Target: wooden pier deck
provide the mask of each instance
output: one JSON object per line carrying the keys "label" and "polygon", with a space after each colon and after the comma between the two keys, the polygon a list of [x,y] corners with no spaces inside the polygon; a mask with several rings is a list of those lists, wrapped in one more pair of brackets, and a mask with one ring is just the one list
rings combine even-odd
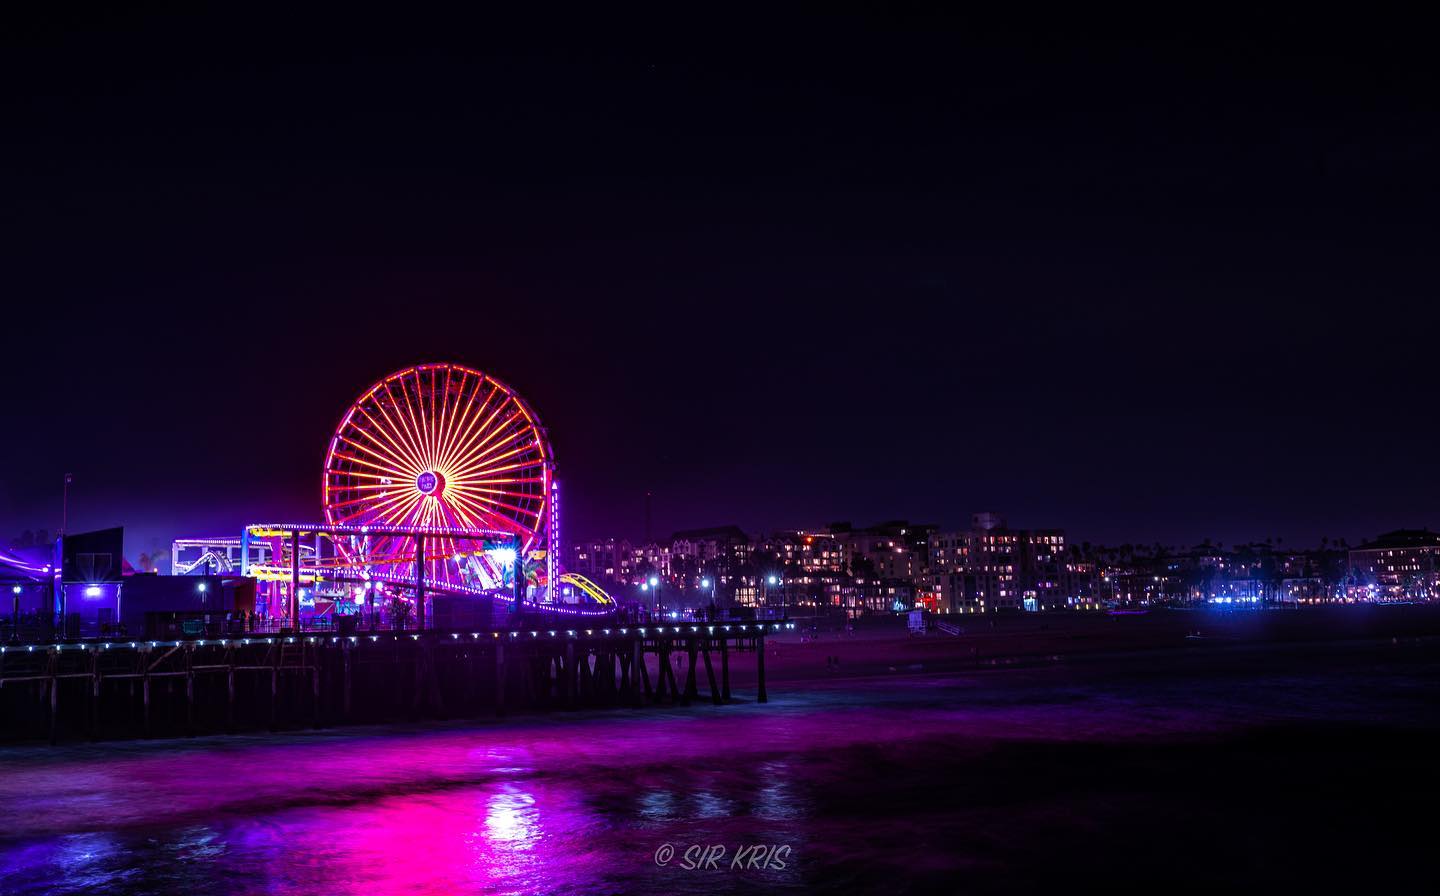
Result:
{"label": "wooden pier deck", "polygon": [[159,640],[107,639],[0,646],[0,739],[57,741],[267,730],[592,707],[684,704],[703,699],[718,705],[732,702],[731,663],[754,660],[756,686],[751,700],[767,702],[763,647],[766,636],[794,626],[787,620],[626,625],[580,622],[587,627],[484,631],[381,631],[276,633]]}

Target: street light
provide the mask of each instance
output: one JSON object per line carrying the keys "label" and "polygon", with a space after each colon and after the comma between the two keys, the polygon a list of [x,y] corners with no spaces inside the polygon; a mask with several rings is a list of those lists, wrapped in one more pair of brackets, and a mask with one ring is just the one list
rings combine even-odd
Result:
{"label": "street light", "polygon": [[708,577],[701,577],[700,584],[703,589],[709,588],[711,592],[710,610],[706,611],[712,613],[717,606],[716,595],[716,588],[718,585],[718,580],[713,580]]}
{"label": "street light", "polygon": [[[779,577],[774,573],[768,575],[766,581],[769,586],[774,586],[780,582]],[[768,588],[764,596],[764,602],[767,606],[769,605],[768,592]],[[782,591],[782,607],[784,602],[785,595]]]}

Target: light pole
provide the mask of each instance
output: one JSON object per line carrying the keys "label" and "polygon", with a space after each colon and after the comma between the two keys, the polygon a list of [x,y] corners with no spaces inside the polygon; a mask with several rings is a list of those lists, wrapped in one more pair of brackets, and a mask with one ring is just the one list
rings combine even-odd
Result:
{"label": "light pole", "polygon": [[772,573],[767,575],[765,580],[766,586],[763,595],[763,603],[768,609],[769,605],[769,596],[770,588],[778,583],[778,577]]}
{"label": "light pole", "polygon": [[660,598],[660,581],[658,576],[653,575],[648,578],[648,587],[652,589],[656,607],[663,617],[664,612],[664,608]]}
{"label": "light pole", "polygon": [[62,495],[62,526],[60,532],[61,536],[65,535],[68,525],[68,488],[73,480],[73,473],[65,473],[63,478]]}
{"label": "light pole", "polygon": [[[703,619],[712,620],[715,618],[715,604],[714,595],[712,590],[710,605],[703,607],[700,614]],[[705,577],[701,577],[698,583],[701,591],[712,586],[709,578]]]}

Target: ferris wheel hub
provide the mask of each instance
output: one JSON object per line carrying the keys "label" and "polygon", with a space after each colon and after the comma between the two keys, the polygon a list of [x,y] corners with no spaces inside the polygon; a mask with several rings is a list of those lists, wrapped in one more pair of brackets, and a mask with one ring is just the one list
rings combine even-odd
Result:
{"label": "ferris wheel hub", "polygon": [[442,473],[428,470],[419,474],[416,480],[416,487],[423,495],[440,495],[445,489],[445,479]]}

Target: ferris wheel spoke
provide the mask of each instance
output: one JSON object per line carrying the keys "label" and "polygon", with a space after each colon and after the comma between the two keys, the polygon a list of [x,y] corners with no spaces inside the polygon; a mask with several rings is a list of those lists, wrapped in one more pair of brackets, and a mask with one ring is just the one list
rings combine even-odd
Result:
{"label": "ferris wheel spoke", "polygon": [[[364,453],[375,461],[372,465],[386,470],[392,473],[396,478],[403,479],[409,476],[418,475],[418,471],[407,474],[408,465],[402,460],[383,452],[378,452],[373,449],[358,443],[342,435],[336,435],[337,440],[349,445],[355,449]],[[384,467],[383,464],[390,464]]]}
{"label": "ferris wheel spoke", "polygon": [[447,501],[443,503],[442,509],[446,516],[447,524],[457,528],[469,529],[486,528],[477,524],[476,520],[458,503],[453,501]]}
{"label": "ferris wheel spoke", "polygon": [[423,433],[416,415],[407,382],[403,379],[400,383],[400,399],[397,403],[397,409],[396,414],[401,420],[409,440],[413,444],[416,459],[423,466],[428,465],[428,458],[425,451]]}
{"label": "ferris wheel spoke", "polygon": [[461,420],[461,425],[454,428],[446,447],[448,457],[453,457],[455,452],[465,441],[473,430],[478,426],[483,427],[485,420],[504,402],[504,392],[487,378],[480,377],[476,384],[466,413]]}
{"label": "ferris wheel spoke", "polygon": [[[376,480],[376,482],[398,484],[394,475],[382,475],[355,470],[343,469],[329,469],[328,475],[337,479],[352,477],[364,479]],[[403,477],[398,482],[404,482]]]}
{"label": "ferris wheel spoke", "polygon": [[[420,369],[416,368],[413,372],[414,385],[413,404],[418,414],[418,431],[420,435],[422,448],[424,449],[427,468],[433,469],[435,465],[432,441],[433,431],[433,414],[427,418],[427,401],[433,413],[434,381],[432,373],[429,389],[423,382]],[[412,397],[407,390],[407,399]]]}
{"label": "ferris wheel spoke", "polygon": [[[438,423],[435,413],[435,393],[437,386],[436,370],[425,371],[429,374],[427,386],[422,371],[417,368],[414,375],[417,399],[427,455],[431,467],[434,465],[433,439]],[[429,411],[427,419],[427,403]]]}
{"label": "ferris wheel spoke", "polygon": [[478,507],[468,502],[457,501],[451,503],[451,510],[466,528],[475,529],[513,531],[510,527],[501,524],[485,513]]}
{"label": "ferris wheel spoke", "polygon": [[[452,427],[449,442],[454,442],[455,438],[476,421],[490,408],[490,403],[500,391],[493,386],[484,376],[477,375],[474,388],[471,392],[459,419],[458,424]],[[480,397],[484,392],[484,398]]]}
{"label": "ferris wheel spoke", "polygon": [[451,412],[450,397],[452,382],[449,368],[445,368],[441,373],[443,377],[443,386],[435,397],[433,414],[436,424],[431,435],[431,447],[432,457],[439,463],[439,448],[444,434],[448,425],[448,419]]}
{"label": "ferris wheel spoke", "polygon": [[518,445],[507,451],[484,458],[475,458],[465,466],[456,469],[455,473],[457,478],[468,478],[468,475],[485,475],[483,471],[496,469],[496,465],[503,461],[532,449],[531,445]]}
{"label": "ferris wheel spoke", "polygon": [[431,499],[423,501],[423,512],[421,526],[432,527],[444,524],[437,521],[438,509],[438,501]]}
{"label": "ferris wheel spoke", "polygon": [[[472,481],[478,478],[483,478],[498,472],[503,472],[528,466],[537,468],[541,466],[539,458],[522,456],[533,453],[533,446],[527,445],[513,446],[506,451],[483,458],[471,458],[462,464],[450,468],[450,476],[457,481]],[[521,458],[509,464],[502,463],[516,457]]]}
{"label": "ferris wheel spoke", "polygon": [[[409,430],[399,418],[403,417],[399,411],[399,404],[389,390],[388,380],[384,390],[386,400],[377,400],[375,407],[385,419],[386,425],[381,428],[382,433],[388,431],[389,436],[398,437],[406,446],[403,453],[410,458],[412,463],[418,468],[420,464],[420,454],[410,436]],[[396,413],[392,416],[387,404],[394,404],[396,408]]]}
{"label": "ferris wheel spoke", "polygon": [[[434,376],[432,370],[428,389],[423,382],[421,368],[413,368],[412,374],[415,386],[415,403],[418,409],[420,426],[419,431],[422,437],[422,446],[425,451],[427,467],[434,468],[434,459],[432,439],[435,427],[430,424],[433,420]],[[427,421],[426,410],[427,399],[430,403],[431,416]]]}
{"label": "ferris wheel spoke", "polygon": [[[356,426],[352,429],[356,436],[364,438],[372,447],[365,448],[373,453],[383,454],[403,469],[419,472],[418,466],[410,453],[394,441],[384,425],[365,412],[366,421],[371,425],[367,427]],[[367,447],[358,444],[357,447]]]}
{"label": "ferris wheel spoke", "polygon": [[475,471],[469,476],[457,477],[457,481],[463,484],[468,484],[472,481],[472,477],[488,477],[496,474],[538,466],[534,460],[524,460],[514,463],[489,467]]}
{"label": "ferris wheel spoke", "polygon": [[394,565],[402,562],[400,558],[396,556],[400,548],[393,538],[388,537],[377,540],[371,562],[378,565]]}
{"label": "ferris wheel spoke", "polygon": [[442,536],[436,545],[438,555],[437,559],[440,569],[440,575],[449,580],[449,565],[459,552],[453,540]]}
{"label": "ferris wheel spoke", "polygon": [[418,492],[413,493],[414,501],[406,504],[408,510],[403,521],[403,525],[410,525],[414,526],[425,525],[424,521],[429,503],[426,496]]}
{"label": "ferris wheel spoke", "polygon": [[404,459],[407,468],[415,467],[416,473],[420,472],[412,450],[400,444],[392,434],[399,432],[381,403],[377,402],[376,406],[385,421],[378,420],[364,405],[358,408],[370,425],[364,428],[356,427],[377,443],[381,438],[396,456]]}
{"label": "ferris wheel spoke", "polygon": [[477,404],[474,399],[484,385],[483,379],[470,394],[470,399],[466,401],[466,380],[462,378],[456,400],[456,408],[449,416],[440,441],[436,461],[442,466],[449,466],[451,454],[450,448],[455,438],[462,432],[478,408],[482,413],[486,403]]}
{"label": "ferris wheel spoke", "polygon": [[437,465],[443,464],[443,458],[440,451],[449,428],[453,421],[454,411],[458,409],[458,396],[455,408],[451,404],[451,396],[452,378],[450,369],[446,368],[444,372],[444,389],[441,400],[439,416],[433,440],[434,447],[433,451]]}
{"label": "ferris wheel spoke", "polygon": [[[481,450],[488,444],[497,438],[511,435],[524,426],[520,419],[524,417],[523,410],[515,402],[513,396],[506,396],[506,400],[497,408],[497,413],[492,416],[484,438],[467,447],[472,454]],[[495,418],[502,415],[503,419],[496,423]]]}
{"label": "ferris wheel spoke", "polygon": [[476,403],[475,399],[489,384],[484,378],[480,378],[465,407],[457,424],[453,425],[442,445],[439,462],[446,467],[452,466],[457,444],[468,437],[469,430],[485,413],[498,390],[492,387],[487,391],[482,400]]}
{"label": "ferris wheel spoke", "polygon": [[526,475],[526,477],[497,478],[499,480],[465,480],[465,484],[472,488],[482,485],[529,485],[544,483],[544,475]]}
{"label": "ferris wheel spoke", "polygon": [[399,422],[395,424],[396,432],[403,437],[417,466],[423,468],[426,460],[419,431],[414,425],[415,420],[406,383],[402,378],[399,383],[400,394],[398,399],[387,389],[387,394],[393,405],[393,418]]}
{"label": "ferris wheel spoke", "polygon": [[458,508],[462,508],[478,517],[483,521],[488,520],[489,515],[483,512],[476,504],[459,491],[453,491],[447,495],[448,500]]}
{"label": "ferris wheel spoke", "polygon": [[498,431],[485,442],[494,442],[487,448],[480,450],[482,446],[477,445],[462,462],[466,467],[485,462],[493,456],[495,452],[503,450],[508,446],[517,447],[521,450],[528,450],[534,448],[532,437],[528,432],[516,432],[507,429]]}
{"label": "ferris wheel spoke", "polygon": [[457,522],[459,526],[473,529],[486,527],[478,525],[474,518],[470,516],[458,502],[451,502],[448,506],[448,510]]}
{"label": "ferris wheel spoke", "polygon": [[[437,502],[437,506],[435,512],[437,520],[437,525],[448,528],[460,528],[461,526],[456,520],[449,505],[444,502]],[[452,536],[442,536],[442,543],[445,538],[449,538]]]}
{"label": "ferris wheel spoke", "polygon": [[455,453],[463,459],[474,454],[498,436],[503,434],[513,416],[507,417],[504,423],[498,426],[492,426],[497,416],[503,412],[508,401],[509,395],[506,400],[497,405],[478,427],[471,430],[455,449]]}
{"label": "ferris wheel spoke", "polygon": [[475,446],[471,453],[473,458],[484,458],[508,444],[518,444],[537,449],[543,455],[537,432],[524,409],[517,402],[516,407],[485,441]]}
{"label": "ferris wheel spoke", "polygon": [[401,493],[376,503],[369,508],[370,516],[367,521],[385,525],[403,524],[412,507],[420,501],[421,497],[418,492],[411,491]]}
{"label": "ferris wheel spoke", "polygon": [[[336,452],[334,457],[354,464],[358,464],[390,475],[390,476],[402,481],[406,479],[405,475],[390,468],[353,455]],[[350,471],[344,470],[333,470],[338,475],[347,475]]]}

